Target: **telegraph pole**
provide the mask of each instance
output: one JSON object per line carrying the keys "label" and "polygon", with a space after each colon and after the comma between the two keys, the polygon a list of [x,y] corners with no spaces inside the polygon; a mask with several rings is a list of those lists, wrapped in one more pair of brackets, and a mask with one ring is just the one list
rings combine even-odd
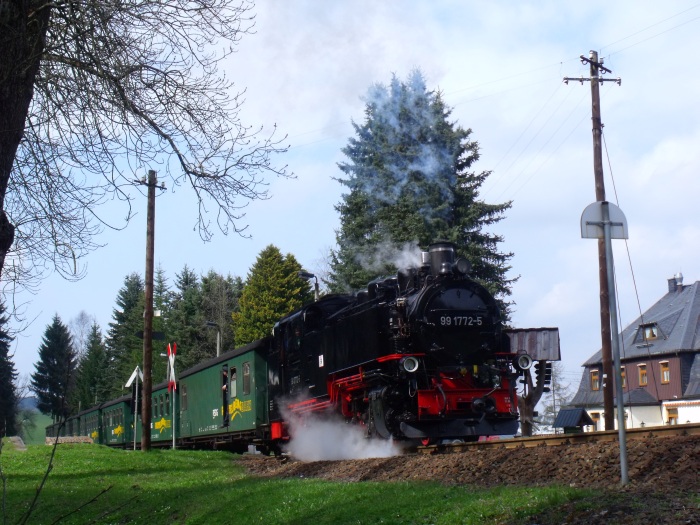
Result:
{"label": "telegraph pole", "polygon": [[[600,286],[600,313],[602,353],[604,416],[605,430],[614,430],[614,400],[610,308],[607,272],[607,261],[604,239],[598,239],[599,280]],[[621,79],[602,79],[598,73],[612,73],[609,69],[605,68],[596,51],[590,51],[590,59],[580,55],[581,62],[590,66],[590,78],[581,77],[577,78],[564,77],[564,82],[575,81],[583,82],[588,80],[591,85],[592,107],[592,127],[594,158],[594,173],[596,201],[602,202],[606,200],[604,182],[601,139],[602,135],[602,127],[600,107],[599,85],[604,82],[613,81],[620,85]]]}
{"label": "telegraph pole", "polygon": [[151,428],[152,366],[153,330],[153,293],[154,271],[154,238],[155,216],[155,188],[165,189],[163,185],[157,187],[157,178],[155,170],[148,170],[148,179],[144,179],[139,182],[147,186],[147,215],[146,248],[145,293],[144,327],[143,338],[143,362],[142,423],[141,449],[145,452],[151,449]]}

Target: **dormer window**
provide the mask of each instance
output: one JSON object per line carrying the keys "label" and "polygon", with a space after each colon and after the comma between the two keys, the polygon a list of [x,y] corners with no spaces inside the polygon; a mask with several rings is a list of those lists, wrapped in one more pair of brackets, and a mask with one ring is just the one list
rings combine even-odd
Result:
{"label": "dormer window", "polygon": [[640,325],[635,340],[635,344],[639,345],[648,343],[655,340],[661,336],[660,331],[657,323],[650,323],[646,324]]}
{"label": "dormer window", "polygon": [[655,340],[658,336],[658,328],[655,323],[650,325],[646,325],[642,326],[643,334],[645,340]]}

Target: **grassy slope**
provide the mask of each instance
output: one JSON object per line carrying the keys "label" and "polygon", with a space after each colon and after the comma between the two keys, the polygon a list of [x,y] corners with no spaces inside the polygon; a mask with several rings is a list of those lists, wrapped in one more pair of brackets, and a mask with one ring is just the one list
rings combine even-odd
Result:
{"label": "grassy slope", "polygon": [[[306,479],[262,479],[248,477],[235,462],[235,456],[223,452],[155,451],[148,453],[114,450],[99,445],[59,445],[54,461],[54,466],[30,523],[50,523],[84,505],[80,511],[65,518],[60,523],[147,523],[151,525],[178,523],[295,524],[395,524],[513,523],[551,507],[590,495],[586,490],[565,488],[503,488],[482,491],[466,487],[446,487],[430,483],[343,483]],[[30,446],[25,453],[4,447],[0,456],[0,465],[7,480],[7,523],[17,523],[25,511],[46,468],[51,451],[49,446]]]}
{"label": "grassy slope", "polygon": [[28,445],[32,444],[43,445],[45,440],[46,427],[52,423],[52,417],[36,412],[33,428],[27,428],[23,440]]}

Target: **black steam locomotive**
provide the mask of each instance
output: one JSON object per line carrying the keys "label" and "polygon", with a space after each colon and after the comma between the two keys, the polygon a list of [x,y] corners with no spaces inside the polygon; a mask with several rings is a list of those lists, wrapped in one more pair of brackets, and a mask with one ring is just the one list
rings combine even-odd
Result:
{"label": "black steam locomotive", "polygon": [[274,326],[273,343],[268,356],[271,420],[281,417],[280,399],[292,414],[301,415],[331,411],[366,427],[368,435],[399,439],[416,439],[426,442],[442,439],[465,439],[488,435],[516,434],[518,427],[516,377],[533,363],[525,348],[513,349],[503,326],[497,302],[485,288],[468,277],[469,265],[465,259],[456,259],[452,243],[435,243],[423,255],[422,267],[402,270],[396,277],[370,282],[367,291],[354,296],[328,296],[282,319]]}

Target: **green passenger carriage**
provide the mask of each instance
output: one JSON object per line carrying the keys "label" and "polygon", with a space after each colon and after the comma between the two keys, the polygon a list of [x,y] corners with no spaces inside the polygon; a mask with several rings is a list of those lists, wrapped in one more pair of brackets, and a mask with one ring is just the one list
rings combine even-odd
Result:
{"label": "green passenger carriage", "polygon": [[134,432],[131,395],[126,395],[115,400],[109,401],[101,405],[102,417],[103,440],[102,444],[113,446],[121,446],[125,447],[133,442],[133,430]]}

